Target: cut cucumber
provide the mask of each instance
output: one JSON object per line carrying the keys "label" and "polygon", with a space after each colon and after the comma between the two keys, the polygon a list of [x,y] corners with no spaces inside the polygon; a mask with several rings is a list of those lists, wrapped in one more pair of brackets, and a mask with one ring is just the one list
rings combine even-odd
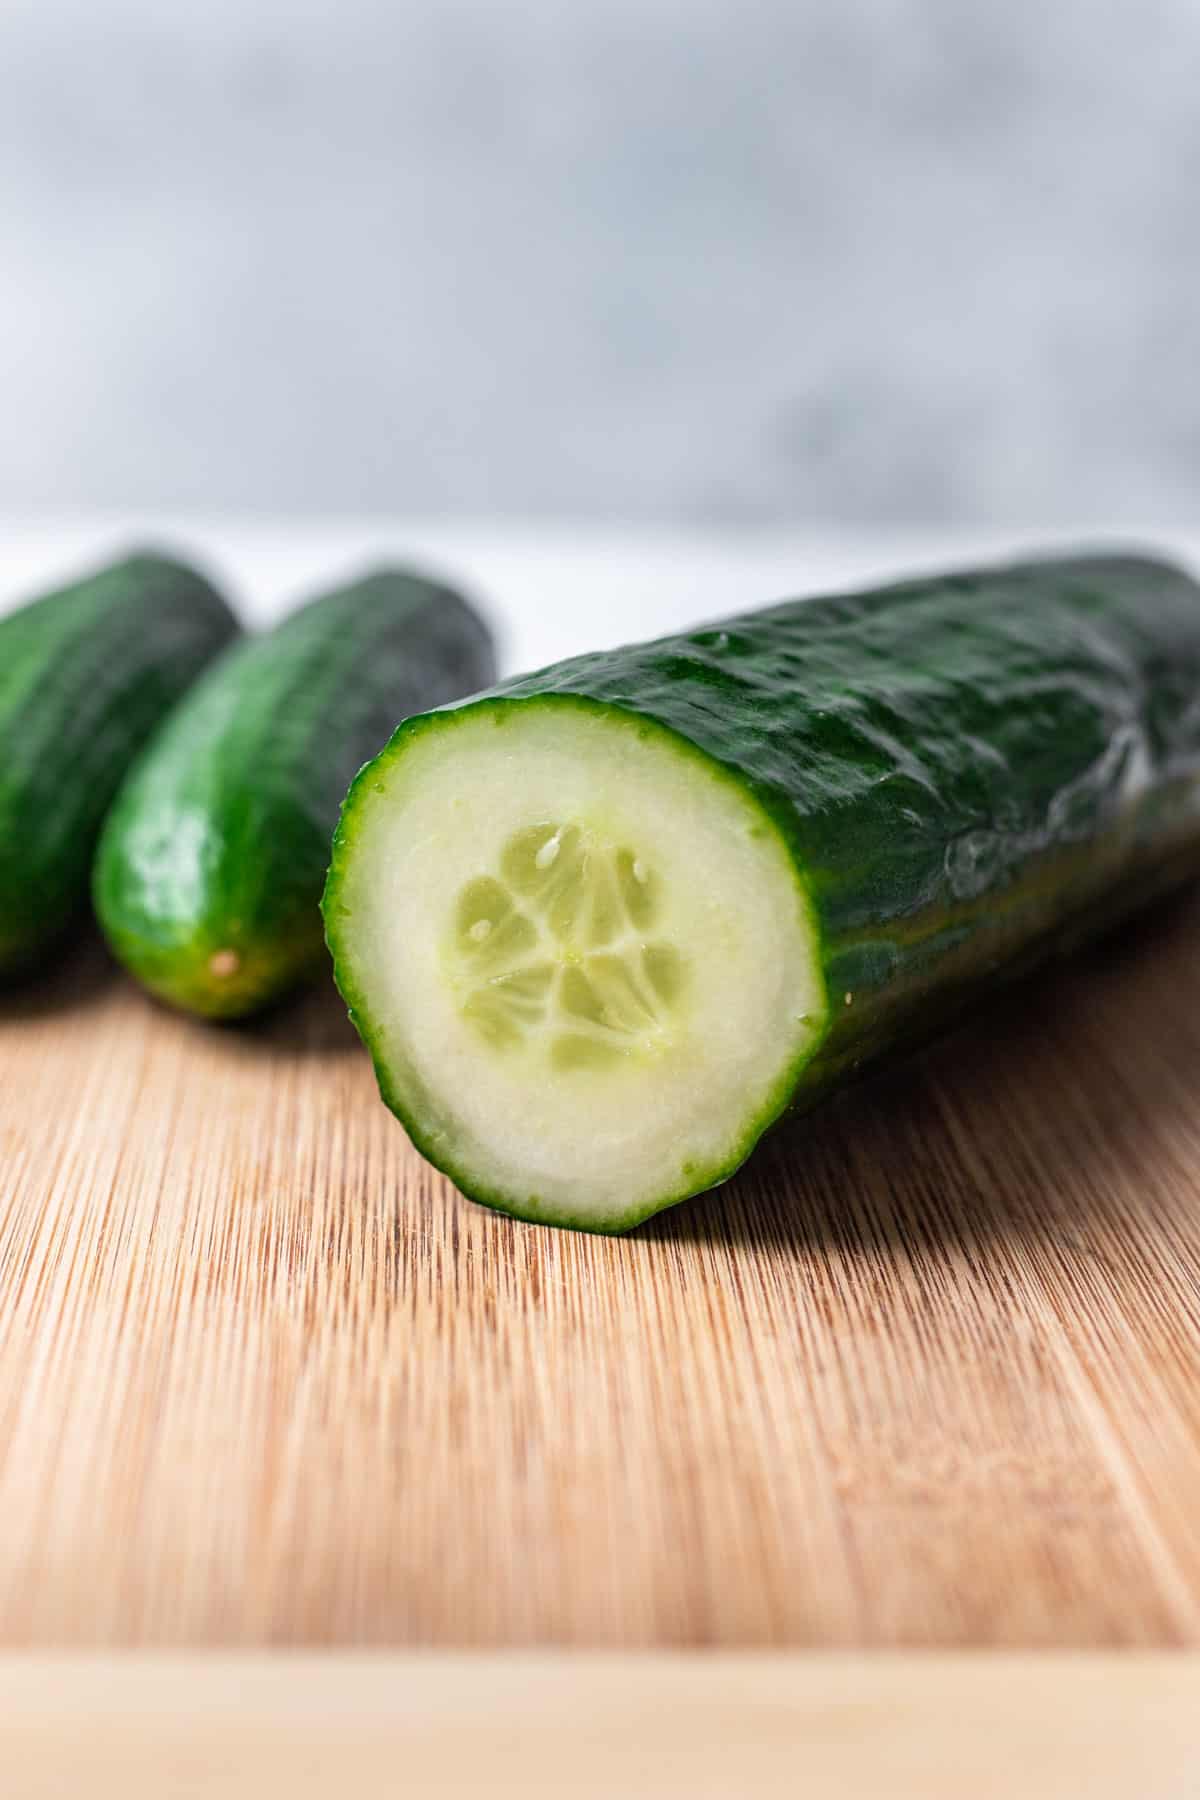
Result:
{"label": "cut cucumber", "polygon": [[148,989],[175,1004],[208,1017],[232,1017],[260,1010],[316,971],[325,960],[319,904],[334,823],[349,780],[405,713],[467,694],[495,677],[488,629],[459,595],[418,575],[386,569],[314,600],[271,632],[231,650],[179,708],[129,775],[104,829],[93,886],[98,917],[115,954]]}
{"label": "cut cucumber", "polygon": [[135,755],[187,687],[236,632],[236,622],[224,601],[198,573],[162,556],[137,554],[36,600],[0,620],[0,977],[35,963],[85,905],[96,834],[113,795]]}
{"label": "cut cucumber", "polygon": [[465,705],[407,720],[350,789],[336,836],[324,911],[339,984],[374,1059],[383,1094],[420,1149],[470,1196],[527,1219],[614,1232],[727,1177],[782,1112],[810,1104],[858,1070],[950,1023],[975,996],[1101,927],[1200,867],[1200,590],[1181,572],[1145,558],[1078,558],[916,581],[857,595],[781,605],[673,639],[575,660],[510,683]]}

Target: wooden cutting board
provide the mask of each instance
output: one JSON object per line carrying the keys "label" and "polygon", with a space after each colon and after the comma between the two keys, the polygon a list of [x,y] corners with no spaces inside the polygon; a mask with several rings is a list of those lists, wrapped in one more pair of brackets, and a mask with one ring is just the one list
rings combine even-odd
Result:
{"label": "wooden cutting board", "polygon": [[365,1800],[625,1800],[795,1800],[798,1793],[828,1800],[1193,1800],[1200,1791],[1200,1658],[1175,1654],[1040,1656],[735,1653],[438,1653],[415,1653],[0,1655],[0,1740],[5,1800],[264,1800],[327,1800],[331,1792]]}
{"label": "wooden cutting board", "polygon": [[0,1002],[0,1639],[11,1645],[1167,1645],[1200,1642],[1200,901],[1186,899],[1001,1007],[913,1068],[871,1085],[776,1139],[731,1186],[618,1241],[518,1226],[465,1203],[417,1158],[375,1096],[370,1069],[329,990],[252,1029],[211,1028],[170,1015],[139,995],[85,942],[53,977]]}

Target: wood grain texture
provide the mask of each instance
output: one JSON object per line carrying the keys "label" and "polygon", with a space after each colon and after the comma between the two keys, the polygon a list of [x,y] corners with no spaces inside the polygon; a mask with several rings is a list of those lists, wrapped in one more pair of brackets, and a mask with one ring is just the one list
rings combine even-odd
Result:
{"label": "wood grain texture", "polygon": [[355,1796],[488,1796],[493,1800],[609,1800],[615,1795],[671,1800],[790,1799],[799,1794],[866,1800],[1191,1800],[1200,1789],[1200,1659],[1179,1655],[1058,1657],[654,1654],[424,1654],[399,1655],[0,1657],[0,1756],[6,1800],[56,1800],[79,1792],[98,1800],[256,1800],[279,1793],[291,1800],[326,1800],[331,1791]]}
{"label": "wood grain texture", "polygon": [[162,1012],[82,945],[53,978],[0,1002],[0,1631],[8,1645],[1165,1646],[1200,1643],[1200,907],[1188,898],[1003,1005],[969,1032],[778,1137],[730,1187],[615,1241],[520,1226],[466,1204],[420,1161],[375,1097],[371,1072],[328,991],[253,1029],[210,1028]]}

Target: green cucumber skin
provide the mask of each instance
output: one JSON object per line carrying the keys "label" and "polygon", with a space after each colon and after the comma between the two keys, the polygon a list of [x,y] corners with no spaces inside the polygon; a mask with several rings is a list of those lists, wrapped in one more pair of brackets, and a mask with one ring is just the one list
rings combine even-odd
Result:
{"label": "green cucumber skin", "polygon": [[[234,647],[195,688],[132,770],[106,823],[96,864],[94,895],[98,918],[114,953],[144,985],[166,1001],[208,1017],[237,1017],[263,1008],[318,971],[325,958],[319,905],[338,808],[352,777],[407,713],[458,698],[495,680],[494,652],[487,627],[459,594],[414,574],[383,569],[308,603],[272,631]],[[240,963],[234,978],[214,979],[208,959],[219,950],[233,950]]]}
{"label": "green cucumber skin", "polygon": [[[506,682],[469,706],[585,705],[633,716],[750,791],[787,846],[814,920],[828,1002],[820,1035],[719,1172],[689,1193],[729,1177],[779,1116],[807,1108],[863,1070],[931,1038],[998,985],[1095,936],[1144,902],[1200,871],[1200,589],[1185,572],[1147,556],[1067,557],[912,580],[861,593],[784,603],[676,637],[588,656]],[[468,1181],[390,1082],[379,1030],[339,951],[338,886],[355,838],[355,789],[350,790],[335,843],[326,907],[338,981],[376,1064],[383,1094],[418,1146],[473,1198],[525,1218],[595,1229],[586,1219],[546,1219],[535,1195],[522,1205]],[[414,734],[438,721],[409,719],[360,781],[374,781]],[[607,1228],[622,1231],[689,1195],[677,1193]]]}
{"label": "green cucumber skin", "polygon": [[154,554],[136,554],[49,594],[0,619],[0,977],[34,966],[86,904],[93,851],[103,817],[130,763],[168,712],[203,669],[236,634],[236,621],[223,599],[203,577],[176,561]]}

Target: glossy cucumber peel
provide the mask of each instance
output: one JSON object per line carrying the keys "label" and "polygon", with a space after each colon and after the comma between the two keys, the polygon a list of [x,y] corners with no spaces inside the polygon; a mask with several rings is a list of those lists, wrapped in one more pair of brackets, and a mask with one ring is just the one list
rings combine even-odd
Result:
{"label": "glossy cucumber peel", "polygon": [[123,787],[104,830],[93,880],[97,916],[116,955],[147,988],[175,1005],[208,1017],[230,1018],[258,1011],[313,974],[325,961],[319,904],[338,807],[353,774],[384,742],[401,716],[484,687],[496,674],[491,640],[485,625],[460,595],[419,575],[387,568],[313,600],[269,633],[241,644],[220,661],[157,735]]}
{"label": "glossy cucumber peel", "polygon": [[236,621],[219,593],[195,571],[163,556],[137,553],[57,590],[0,619],[0,979],[38,961],[86,904],[93,851],[104,814],[131,762],[180,696],[236,633]]}
{"label": "glossy cucumber peel", "polygon": [[526,1219],[617,1232],[730,1175],[773,1121],[950,1023],[994,987],[1091,935],[1200,867],[1200,589],[1181,571],[1145,557],[1057,559],[912,581],[860,594],[783,604],[671,639],[577,659],[511,682],[463,706],[407,720],[349,791],[335,841],[324,911],[339,984],[374,1059],[384,1097],[424,1154],[471,1196]]}

